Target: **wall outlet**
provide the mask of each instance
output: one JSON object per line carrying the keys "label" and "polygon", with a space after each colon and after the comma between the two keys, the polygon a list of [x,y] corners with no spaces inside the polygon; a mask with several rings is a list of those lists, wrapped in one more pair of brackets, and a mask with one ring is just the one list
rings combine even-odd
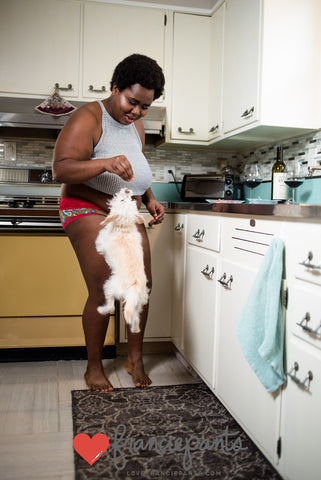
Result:
{"label": "wall outlet", "polygon": [[14,142],[4,141],[4,158],[6,162],[15,162],[16,160],[16,143]]}
{"label": "wall outlet", "polygon": [[[175,176],[176,171],[174,166],[165,166],[164,169],[164,181],[167,182],[174,182],[173,174]],[[170,172],[169,174],[170,169],[172,171],[173,175]]]}

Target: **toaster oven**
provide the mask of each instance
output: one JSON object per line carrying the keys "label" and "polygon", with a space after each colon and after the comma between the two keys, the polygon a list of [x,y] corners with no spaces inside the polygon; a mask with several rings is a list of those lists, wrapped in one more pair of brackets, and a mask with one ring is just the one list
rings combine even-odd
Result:
{"label": "toaster oven", "polygon": [[181,197],[183,201],[188,201],[203,202],[207,199],[234,199],[234,176],[230,174],[221,175],[205,174],[188,174],[183,177],[181,192]]}

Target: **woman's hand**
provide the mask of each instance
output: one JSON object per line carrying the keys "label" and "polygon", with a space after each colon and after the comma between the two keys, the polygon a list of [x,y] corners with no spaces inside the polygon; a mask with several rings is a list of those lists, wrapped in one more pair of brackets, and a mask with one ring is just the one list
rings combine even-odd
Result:
{"label": "woman's hand", "polygon": [[120,155],[107,159],[105,159],[106,163],[105,170],[111,173],[113,173],[119,176],[124,180],[129,182],[133,180],[134,177],[133,172],[131,165],[129,161],[125,155]]}
{"label": "woman's hand", "polygon": [[152,225],[153,224],[160,224],[164,219],[165,214],[165,210],[163,206],[159,202],[154,199],[151,199],[145,204],[147,209],[153,218],[149,223]]}

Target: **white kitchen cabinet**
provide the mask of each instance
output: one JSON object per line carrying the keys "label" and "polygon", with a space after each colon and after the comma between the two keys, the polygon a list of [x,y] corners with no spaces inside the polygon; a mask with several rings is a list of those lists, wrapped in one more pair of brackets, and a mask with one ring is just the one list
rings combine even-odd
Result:
{"label": "white kitchen cabinet", "polygon": [[319,24],[321,4],[318,0],[308,0],[304,3],[300,0],[241,0],[226,0],[224,43],[223,112],[224,133],[230,135],[240,132],[240,136],[230,140],[235,147],[265,142],[297,135],[320,127],[320,33]]}
{"label": "white kitchen cabinet", "polygon": [[288,380],[284,396],[282,410],[281,449],[282,475],[289,480],[318,480],[320,476],[320,436],[321,426],[320,409],[321,387],[320,375],[321,369],[321,352],[302,341],[292,338],[288,344],[287,365],[287,370],[293,377],[288,376]]}
{"label": "white kitchen cabinet", "polygon": [[220,251],[221,237],[221,219],[212,215],[189,214],[188,219],[187,240],[190,244],[218,252]]}
{"label": "white kitchen cabinet", "polygon": [[84,31],[83,54],[83,90],[82,94],[84,98],[99,98],[109,94],[111,77],[117,64],[127,56],[136,53],[144,54],[156,60],[160,66],[164,68],[165,30],[165,11],[161,9],[138,7],[124,5],[91,3],[84,4]]}
{"label": "white kitchen cabinet", "polygon": [[238,317],[255,281],[260,266],[274,236],[283,234],[283,223],[261,218],[246,218],[232,215],[222,218],[221,262],[219,271],[217,275],[219,289],[217,294],[218,298],[217,332],[215,345],[216,355],[215,392],[222,402],[274,465],[277,460],[277,443],[279,436],[279,426],[281,402],[281,392],[268,393],[245,357],[236,333],[236,325]]}
{"label": "white kitchen cabinet", "polygon": [[[260,42],[260,25],[262,2],[261,0],[228,0],[226,5],[224,39],[224,74],[223,107],[224,133],[229,132],[254,121],[258,119],[258,105]],[[245,110],[250,111],[254,111],[247,115],[244,115]]]}
{"label": "white kitchen cabinet", "polygon": [[184,303],[184,299],[185,277],[186,273],[185,269],[186,253],[187,214],[174,214],[172,226],[173,230],[173,258],[172,273],[173,277],[172,292],[172,308],[171,337],[174,344],[182,353],[183,350],[183,325]]}
{"label": "white kitchen cabinet", "polygon": [[321,296],[321,290],[319,286],[308,284],[301,282],[296,282],[289,291],[289,297],[288,330],[292,334],[315,347],[321,349],[321,314],[320,310]]}
{"label": "white kitchen cabinet", "polygon": [[[149,227],[149,223],[152,218],[149,213],[142,213],[145,220],[145,224],[150,244],[151,253],[152,273],[153,285],[150,298],[148,318],[144,337],[144,341],[166,341],[170,340],[171,334],[171,313],[172,291],[172,254],[173,256],[172,243],[173,215],[170,214],[166,215],[164,220],[161,224]],[[123,342],[127,341],[127,333],[125,327],[124,319],[122,317],[120,327],[120,341]]]}
{"label": "white kitchen cabinet", "polygon": [[208,106],[210,87],[210,58],[211,36],[211,21],[210,17],[194,15],[175,13],[174,18],[172,82],[171,134],[171,140],[182,141],[181,143],[206,142],[209,137],[209,111]]}
{"label": "white kitchen cabinet", "polygon": [[217,278],[228,285],[221,284],[218,294],[219,302],[218,327],[216,349],[216,360],[215,393],[226,407],[269,459],[273,464],[276,460],[277,444],[279,436],[280,392],[274,394],[268,393],[249,364],[243,352],[236,333],[236,324],[238,316],[255,280],[257,269],[248,267],[223,259]]}
{"label": "white kitchen cabinet", "polygon": [[321,318],[320,309],[321,287],[321,227],[320,222],[289,222],[286,229],[288,290],[288,301],[286,339],[287,348],[286,369],[289,374],[286,387],[283,393],[281,423],[281,430],[282,452],[280,466],[282,475],[288,480],[297,480],[304,477],[308,480],[315,480],[320,477],[319,466],[319,443],[321,427],[320,411],[321,385],[320,379],[321,365]]}
{"label": "white kitchen cabinet", "polygon": [[81,2],[69,0],[2,0],[0,7],[1,24],[0,35],[0,59],[1,69],[0,92],[5,94],[36,95],[48,96],[52,94],[56,83],[67,91],[61,91],[62,96],[77,97],[79,92],[80,37]]}
{"label": "white kitchen cabinet", "polygon": [[212,16],[210,23],[210,65],[209,104],[209,140],[217,138],[222,134],[222,98],[223,76],[223,36],[224,28],[225,2]]}
{"label": "white kitchen cabinet", "polygon": [[217,254],[213,252],[188,244],[187,249],[186,268],[183,335],[184,337],[184,347],[183,351],[186,359],[194,368],[208,385],[213,387],[214,362],[214,338],[216,307],[216,283],[218,264]]}

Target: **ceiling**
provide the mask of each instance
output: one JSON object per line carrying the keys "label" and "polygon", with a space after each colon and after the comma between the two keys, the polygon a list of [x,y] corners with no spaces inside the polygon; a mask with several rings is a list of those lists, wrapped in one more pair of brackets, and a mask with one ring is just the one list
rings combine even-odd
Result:
{"label": "ceiling", "polygon": [[[143,3],[147,3],[173,7],[180,7],[191,8],[199,10],[211,10],[220,0],[138,0],[138,2]],[[128,0],[133,2],[137,3],[137,0]]]}

